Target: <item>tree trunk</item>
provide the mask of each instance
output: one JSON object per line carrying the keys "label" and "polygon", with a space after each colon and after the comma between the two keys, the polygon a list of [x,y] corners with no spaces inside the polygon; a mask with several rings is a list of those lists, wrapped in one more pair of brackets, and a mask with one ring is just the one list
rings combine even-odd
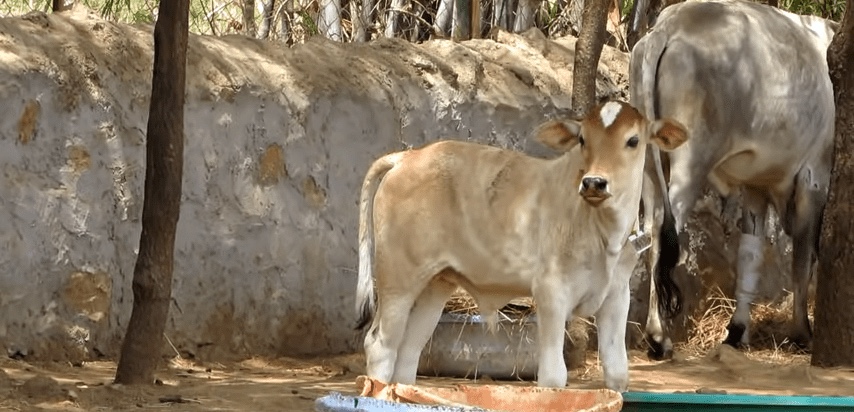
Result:
{"label": "tree trunk", "polygon": [[243,18],[243,31],[244,35],[251,37],[255,37],[257,32],[256,28],[255,19],[255,0],[242,0]]}
{"label": "tree trunk", "polygon": [[352,42],[365,42],[367,39],[366,22],[363,17],[363,15],[359,7],[359,2],[355,0],[350,0],[349,5],[352,27]]}
{"label": "tree trunk", "polygon": [[147,128],[145,183],[142,216],[142,229],[132,285],[134,301],[131,316],[122,346],[115,381],[124,384],[154,384],[154,373],[161,358],[163,337],[171,300],[174,244],[181,201],[184,134],[184,105],[189,13],[189,0],[173,0],[160,2],[159,14],[154,31],[154,57],[152,87]]}
{"label": "tree trunk", "polygon": [[[569,24],[572,31],[576,37],[581,33],[583,23],[582,20],[583,19],[585,0],[572,0],[569,6]],[[635,4],[636,3],[644,0],[635,0]]]}
{"label": "tree trunk", "polygon": [[258,31],[258,39],[267,39],[273,25],[273,21],[275,5],[275,0],[265,0],[263,4],[263,12],[261,24]]}
{"label": "tree trunk", "polygon": [[828,202],[825,209],[821,235],[815,311],[815,335],[813,345],[812,364],[818,366],[854,366],[854,285],[850,273],[854,265],[854,221],[850,218],[854,213],[854,154],[854,63],[854,0],[847,0],[845,13],[840,27],[828,49],[827,57],[831,79],[833,83],[836,107],[834,157]]}
{"label": "tree trunk", "polygon": [[52,0],[52,12],[58,12],[62,11],[66,9],[65,4],[65,0]]}
{"label": "tree trunk", "polygon": [[594,106],[596,102],[595,88],[598,63],[605,40],[605,30],[608,8],[612,0],[586,0],[585,5],[581,32],[575,46],[575,56],[573,74],[572,101],[572,110],[574,115],[579,118]]}
{"label": "tree trunk", "polygon": [[[374,8],[376,4],[374,0],[363,0],[362,3],[361,10],[362,22],[364,25],[365,32],[364,37],[365,41],[371,41],[374,24]],[[357,0],[349,0],[352,2]]]}
{"label": "tree trunk", "polygon": [[439,0],[439,4],[436,19],[434,25],[434,31],[437,35],[445,37],[448,35],[454,13],[454,8],[455,0]]}
{"label": "tree trunk", "polygon": [[455,40],[465,40],[471,38],[471,0],[454,0],[454,9],[452,27],[452,38]]}
{"label": "tree trunk", "polygon": [[400,29],[399,30],[400,11],[405,9],[408,4],[408,0],[391,0],[391,6],[388,12],[385,33],[385,37],[389,38],[394,37],[399,33]]}
{"label": "tree trunk", "polygon": [[519,0],[516,17],[513,30],[515,33],[519,33],[529,29],[534,26],[534,22],[535,12],[540,0]]}
{"label": "tree trunk", "polygon": [[330,39],[336,41],[343,41],[341,19],[341,4],[340,0],[321,0],[320,5],[321,8],[319,17],[317,23],[318,31]]}
{"label": "tree trunk", "polygon": [[279,10],[280,27],[279,28],[279,41],[287,43],[291,35],[291,27],[292,5],[292,0],[284,0],[284,3],[280,5]]}
{"label": "tree trunk", "polygon": [[508,31],[510,26],[509,21],[509,6],[510,0],[494,0],[493,4],[494,4],[492,20],[492,27],[494,28],[498,27]]}
{"label": "tree trunk", "polygon": [[470,0],[471,14],[471,21],[470,25],[471,29],[471,38],[481,38],[481,9],[480,0]]}

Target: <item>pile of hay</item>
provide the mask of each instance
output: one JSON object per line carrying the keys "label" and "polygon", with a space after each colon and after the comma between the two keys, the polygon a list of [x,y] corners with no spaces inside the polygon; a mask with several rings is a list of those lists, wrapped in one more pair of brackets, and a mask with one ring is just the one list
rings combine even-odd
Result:
{"label": "pile of hay", "polygon": [[[445,313],[472,315],[480,314],[477,304],[474,299],[464,289],[458,288],[457,290],[446,303],[444,310]],[[536,307],[531,297],[514,299],[499,310],[500,314],[510,319],[524,319],[532,315],[536,312]]]}
{"label": "pile of hay", "polygon": [[[749,352],[772,351],[776,353],[782,352],[795,355],[804,354],[803,350],[786,339],[792,313],[793,299],[792,293],[787,293],[786,297],[777,302],[763,303],[754,303],[751,312],[750,341]],[[735,310],[735,300],[727,297],[720,288],[716,287],[708,296],[700,307],[702,312],[699,316],[692,316],[691,321],[695,324],[686,343],[678,345],[681,350],[696,355],[704,355],[721,344],[727,334],[726,328]],[[810,299],[808,310],[808,316],[812,321],[814,308],[814,300]]]}

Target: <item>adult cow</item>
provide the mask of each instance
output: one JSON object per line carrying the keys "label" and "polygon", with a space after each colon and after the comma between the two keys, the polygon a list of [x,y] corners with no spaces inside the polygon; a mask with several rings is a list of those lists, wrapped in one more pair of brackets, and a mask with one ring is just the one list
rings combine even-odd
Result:
{"label": "adult cow", "polygon": [[[736,310],[729,324],[725,343],[735,346],[749,344],[750,305],[755,296],[763,252],[767,206],[774,206],[794,244],[792,266],[794,301],[790,340],[806,346],[812,337],[807,314],[807,292],[813,260],[817,253],[818,233],[829,184],[835,111],[832,88],[825,56],[837,24],[814,16],[801,16],[761,4],[736,0],[687,1],[663,9],[651,31],[637,43],[630,57],[630,91],[633,104],[645,115],[673,118],[684,124],[691,137],[689,143],[668,154],[670,165],[669,194],[658,150],[653,150],[655,168],[653,182],[664,198],[658,271],[671,272],[680,257],[677,235],[708,182],[724,197],[741,188],[743,198],[737,269]],[[669,295],[658,294],[651,281],[650,310],[645,332],[651,345],[650,356],[661,359],[671,354],[671,343],[661,326],[661,315],[671,316],[676,308]],[[644,204],[652,203],[653,194],[645,189]]]}
{"label": "adult cow", "polygon": [[629,279],[638,257],[628,239],[637,225],[646,147],[651,142],[668,151],[678,146],[686,139],[683,127],[669,120],[647,121],[636,109],[623,102],[608,102],[591,110],[582,121],[550,121],[537,128],[536,140],[563,154],[553,159],[534,158],[518,152],[461,141],[442,141],[417,149],[386,155],[373,163],[364,180],[360,200],[359,268],[356,307],[361,317],[359,328],[371,323],[364,342],[368,376],[387,382],[414,383],[419,355],[435,327],[448,298],[459,285],[472,294],[493,331],[498,309],[517,296],[533,296],[538,308],[539,386],[564,387],[568,373],[563,358],[564,326],[570,315],[595,316],[599,331],[599,346],[606,387],[624,392],[628,383],[628,363],[624,338],[630,297]]}

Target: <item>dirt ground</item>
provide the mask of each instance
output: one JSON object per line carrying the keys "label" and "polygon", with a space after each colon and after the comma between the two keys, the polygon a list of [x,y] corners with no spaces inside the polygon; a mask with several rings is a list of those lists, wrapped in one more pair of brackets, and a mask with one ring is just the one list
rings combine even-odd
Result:
{"label": "dirt ground", "polygon": [[[115,369],[115,362],[86,362],[78,366],[56,362],[30,362],[8,359],[0,361],[3,372],[0,376],[0,410],[21,411],[49,410],[54,411],[144,410],[221,411],[312,411],[315,399],[333,391],[354,395],[356,377],[365,370],[363,355],[355,354],[309,359],[280,358],[276,359],[253,358],[234,363],[198,363],[175,358],[158,373],[158,385],[135,387],[111,384]],[[630,390],[665,392],[684,391],[745,393],[828,395],[854,395],[854,368],[821,369],[809,366],[807,356],[775,351],[740,352],[727,347],[718,347],[701,356],[678,355],[672,361],[650,362],[641,351],[630,351],[631,373]],[[590,352],[585,367],[571,372],[569,388],[602,388],[602,374],[594,352]],[[475,383],[471,380],[419,377],[418,385],[448,386],[460,383]],[[499,382],[509,385],[532,385],[531,382]],[[478,383],[496,383],[482,378]]]}

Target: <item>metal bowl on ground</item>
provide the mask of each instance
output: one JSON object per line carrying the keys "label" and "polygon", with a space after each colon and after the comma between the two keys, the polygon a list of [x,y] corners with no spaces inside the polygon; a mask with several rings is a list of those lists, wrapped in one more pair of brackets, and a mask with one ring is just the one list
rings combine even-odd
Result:
{"label": "metal bowl on ground", "polygon": [[533,380],[537,371],[536,315],[512,320],[502,317],[498,321],[495,334],[489,332],[486,323],[480,315],[472,315],[445,313],[441,318],[430,340],[422,351],[418,369],[419,375],[465,378],[477,378],[488,376],[493,379],[512,379]]}

